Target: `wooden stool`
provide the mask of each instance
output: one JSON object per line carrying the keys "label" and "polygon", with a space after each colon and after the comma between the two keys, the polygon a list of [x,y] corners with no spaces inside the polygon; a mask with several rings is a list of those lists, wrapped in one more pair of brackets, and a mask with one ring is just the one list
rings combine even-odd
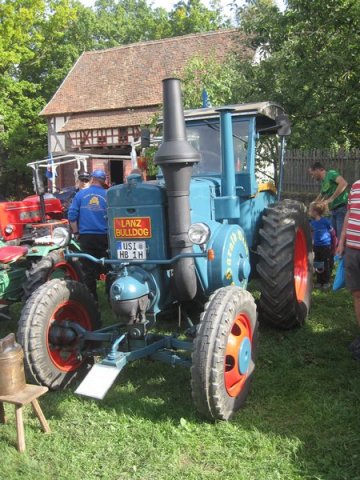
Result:
{"label": "wooden stool", "polygon": [[5,412],[3,402],[11,403],[15,405],[16,424],[17,432],[17,449],[21,452],[25,452],[25,439],[22,407],[26,404],[31,403],[33,410],[40,422],[43,431],[46,433],[50,433],[50,428],[38,402],[37,398],[39,397],[48,391],[48,387],[27,384],[25,388],[14,394],[10,395],[0,395],[0,423],[6,424]]}

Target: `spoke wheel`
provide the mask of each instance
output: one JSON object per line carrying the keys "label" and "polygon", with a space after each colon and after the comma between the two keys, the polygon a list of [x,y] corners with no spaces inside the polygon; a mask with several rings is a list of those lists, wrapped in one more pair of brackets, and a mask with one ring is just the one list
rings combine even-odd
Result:
{"label": "spoke wheel", "polygon": [[234,285],[217,290],[210,298],[201,317],[194,343],[194,347],[192,356],[191,381],[193,399],[197,408],[202,414],[211,419],[229,420],[243,405],[248,395],[255,366],[255,359],[258,337],[257,330],[256,307],[253,297],[250,293]]}
{"label": "spoke wheel", "polygon": [[76,329],[76,325],[87,330],[94,330],[100,328],[100,316],[97,304],[85,285],[71,280],[59,280],[55,279],[46,283],[35,291],[27,301],[20,317],[17,337],[24,350],[24,360],[26,375],[29,382],[47,386],[52,389],[64,388],[83,375],[86,368],[88,356],[88,350],[91,346],[89,342],[84,342]]}

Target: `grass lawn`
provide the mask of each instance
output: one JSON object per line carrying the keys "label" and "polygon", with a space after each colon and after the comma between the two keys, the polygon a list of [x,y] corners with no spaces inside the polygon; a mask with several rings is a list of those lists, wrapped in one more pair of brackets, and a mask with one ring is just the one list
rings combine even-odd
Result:
{"label": "grass lawn", "polygon": [[[314,291],[311,314],[306,325],[301,330],[282,332],[262,327],[257,365],[253,387],[246,406],[231,422],[212,423],[202,419],[195,410],[191,398],[189,370],[141,360],[125,368],[103,402],[76,397],[71,391],[50,392],[39,400],[52,431],[50,435],[42,434],[38,421],[32,414],[30,407],[25,408],[26,452],[20,455],[15,448],[16,435],[13,406],[5,405],[9,423],[0,427],[0,479],[56,479],[60,480],[125,479],[183,479],[294,480],[303,479],[326,480],[360,480],[360,363],[352,360],[346,346],[357,333],[351,295],[344,290],[335,293]],[[16,329],[16,318],[19,314],[19,306],[14,306],[12,322],[0,321],[0,338]],[[103,299],[102,305],[106,315],[111,315]]]}

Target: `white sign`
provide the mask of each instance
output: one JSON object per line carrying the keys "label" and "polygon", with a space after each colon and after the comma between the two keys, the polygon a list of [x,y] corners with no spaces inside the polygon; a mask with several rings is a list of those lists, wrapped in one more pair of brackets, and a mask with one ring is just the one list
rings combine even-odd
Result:
{"label": "white sign", "polygon": [[146,241],[118,241],[117,244],[117,256],[119,260],[146,260],[147,257],[146,252]]}

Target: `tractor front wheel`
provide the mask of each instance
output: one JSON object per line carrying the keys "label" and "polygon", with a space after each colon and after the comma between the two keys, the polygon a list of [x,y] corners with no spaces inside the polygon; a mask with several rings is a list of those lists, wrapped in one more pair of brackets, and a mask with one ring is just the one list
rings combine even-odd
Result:
{"label": "tractor front wheel", "polygon": [[100,316],[95,300],[84,284],[75,281],[54,279],[46,283],[35,291],[27,301],[20,317],[17,338],[24,351],[24,360],[26,376],[28,381],[55,389],[65,388],[85,371],[89,342],[83,341],[75,325],[86,330],[94,330],[100,327]]}
{"label": "tractor front wheel", "polygon": [[261,278],[260,286],[261,296],[259,302],[259,320],[283,329],[288,329],[300,326],[305,322],[310,306],[312,283],[313,261],[312,244],[309,220],[305,207],[302,203],[291,200],[285,200],[267,208],[263,216],[263,225],[259,232],[261,240],[257,250],[259,255],[259,262],[257,266],[257,270]]}
{"label": "tractor front wheel", "polygon": [[57,278],[61,278],[83,282],[83,273],[79,260],[65,260],[63,249],[58,249],[52,251],[37,262],[33,264],[31,268],[26,273],[26,279],[23,284],[24,296],[26,300],[36,289],[47,281]]}
{"label": "tractor front wheel", "polygon": [[194,343],[192,358],[191,378],[192,394],[194,402],[200,413],[211,419],[228,420],[241,408],[247,398],[255,366],[255,355],[258,337],[256,307],[253,297],[249,292],[235,286],[229,286],[217,290],[210,298],[201,317]]}

